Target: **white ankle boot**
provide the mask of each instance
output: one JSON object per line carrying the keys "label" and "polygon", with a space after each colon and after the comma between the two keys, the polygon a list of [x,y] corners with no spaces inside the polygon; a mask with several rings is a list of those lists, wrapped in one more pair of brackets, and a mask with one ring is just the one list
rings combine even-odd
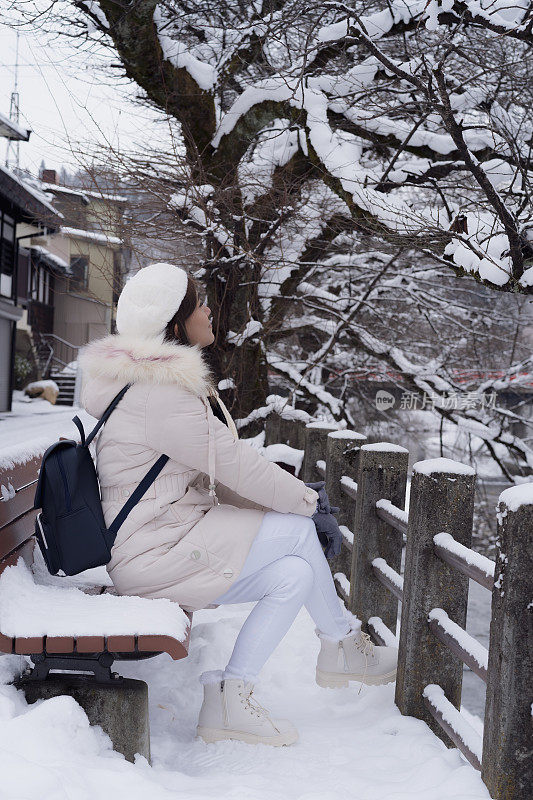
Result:
{"label": "white ankle boot", "polygon": [[278,746],[292,744],[298,740],[298,732],[289,720],[281,719],[272,720],[267,710],[260,705],[252,696],[254,684],[238,679],[223,679],[223,670],[215,670],[202,673],[200,680],[204,687],[204,699],[200,712],[197,733],[205,742],[213,742],[226,739],[235,739],[254,744],[260,743]]}
{"label": "white ankle boot", "polygon": [[335,688],[347,687],[350,681],[359,681],[366,684],[374,685],[388,683],[396,679],[397,648],[378,646],[373,644],[368,634],[361,632],[359,623],[351,623],[351,633],[339,641],[321,633],[315,627],[315,632],[321,643],[321,647],[318,657],[316,671],[316,682],[320,687]]}

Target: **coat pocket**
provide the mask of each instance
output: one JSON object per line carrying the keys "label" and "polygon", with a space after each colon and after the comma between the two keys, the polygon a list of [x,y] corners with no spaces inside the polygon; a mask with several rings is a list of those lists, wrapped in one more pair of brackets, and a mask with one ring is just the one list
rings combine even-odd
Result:
{"label": "coat pocket", "polygon": [[179,501],[175,501],[169,504],[169,507],[173,516],[179,524],[189,523],[193,524],[202,518],[208,509],[202,504],[195,504],[189,503],[185,504]]}

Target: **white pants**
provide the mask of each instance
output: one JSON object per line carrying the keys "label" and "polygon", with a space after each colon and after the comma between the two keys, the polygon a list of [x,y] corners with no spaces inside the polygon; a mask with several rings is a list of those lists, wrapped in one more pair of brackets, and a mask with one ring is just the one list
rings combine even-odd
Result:
{"label": "white pants", "polygon": [[265,515],[240,574],[230,588],[213,602],[222,605],[258,601],[247,618],[239,633],[229,662],[224,671],[225,678],[241,678],[255,682],[262,667],[288,631],[299,611],[304,604],[319,631],[340,640],[350,632],[350,625],[336,590],[328,561],[325,557],[312,519],[303,515],[270,511]]}

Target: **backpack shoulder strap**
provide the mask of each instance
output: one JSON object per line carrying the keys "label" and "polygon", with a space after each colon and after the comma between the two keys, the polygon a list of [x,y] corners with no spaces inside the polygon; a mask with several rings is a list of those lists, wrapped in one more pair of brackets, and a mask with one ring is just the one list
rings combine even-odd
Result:
{"label": "backpack shoulder strap", "polygon": [[169,459],[169,456],[163,454],[157,460],[146,474],[122,508],[107,530],[107,536],[109,548],[113,546],[118,529],[123,523],[132,509],[139,501],[159,474]]}
{"label": "backpack shoulder strap", "polygon": [[[126,392],[130,388],[131,384],[127,384],[112,400],[91,432],[83,443],[88,448],[89,446],[101,428],[105,423]],[[73,420],[79,429],[78,423],[76,422],[77,416]]]}

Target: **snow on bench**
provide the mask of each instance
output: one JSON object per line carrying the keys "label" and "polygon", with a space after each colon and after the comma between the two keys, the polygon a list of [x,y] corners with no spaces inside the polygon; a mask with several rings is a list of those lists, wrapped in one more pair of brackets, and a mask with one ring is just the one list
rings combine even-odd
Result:
{"label": "snow on bench", "polygon": [[17,564],[6,568],[0,576],[0,632],[6,637],[77,636],[148,635],[159,635],[168,636],[183,642],[186,636],[189,619],[179,605],[167,599],[155,599],[107,594],[93,595],[87,594],[76,586],[68,586],[68,578],[63,578],[65,586],[45,585],[34,582],[36,577],[20,557]]}

